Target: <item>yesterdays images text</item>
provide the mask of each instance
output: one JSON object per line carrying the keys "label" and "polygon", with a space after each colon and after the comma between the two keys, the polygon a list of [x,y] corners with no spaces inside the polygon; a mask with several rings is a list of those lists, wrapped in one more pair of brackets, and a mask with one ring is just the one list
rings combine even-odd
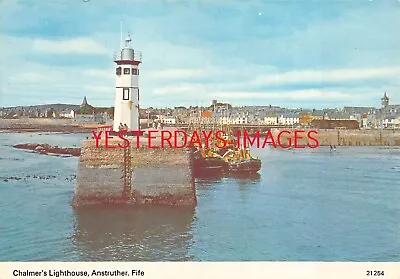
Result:
{"label": "yesterdays images text", "polygon": [[[275,148],[316,148],[320,145],[318,139],[314,136],[319,133],[315,130],[293,130],[295,131],[284,130],[280,131],[275,137],[270,130],[264,133],[256,131],[251,135],[246,131],[238,131],[233,139],[228,139],[226,132],[222,130],[214,131],[194,131],[190,134],[182,130],[169,131],[167,130],[146,130],[147,136],[144,130],[134,130],[130,131],[124,130],[118,132],[108,131],[92,131],[93,137],[96,141],[96,148],[101,147],[100,140],[104,139],[104,145],[106,149],[116,148],[120,148],[124,149],[130,147],[132,143],[138,149],[144,145],[150,148],[190,148],[196,146],[203,148],[208,148],[213,147],[221,149],[230,146],[234,146],[238,148],[247,148],[251,147],[264,148],[270,145]],[[109,139],[116,139],[124,141],[116,145],[111,144]],[[305,139],[307,143],[302,145],[298,142]],[[141,136],[147,139],[146,143],[140,140]],[[154,136],[159,133],[158,137]]]}

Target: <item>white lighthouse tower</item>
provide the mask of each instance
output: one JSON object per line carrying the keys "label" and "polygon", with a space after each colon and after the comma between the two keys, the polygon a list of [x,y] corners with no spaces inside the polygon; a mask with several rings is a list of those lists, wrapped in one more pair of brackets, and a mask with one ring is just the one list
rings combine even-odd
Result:
{"label": "white lighthouse tower", "polygon": [[129,130],[139,130],[139,86],[138,82],[139,72],[138,66],[142,61],[142,56],[141,52],[135,50],[130,46],[131,40],[129,33],[125,40],[125,46],[118,52],[114,56],[114,61],[116,64],[116,79],[115,100],[114,117],[113,130],[118,132],[120,124],[127,125]]}

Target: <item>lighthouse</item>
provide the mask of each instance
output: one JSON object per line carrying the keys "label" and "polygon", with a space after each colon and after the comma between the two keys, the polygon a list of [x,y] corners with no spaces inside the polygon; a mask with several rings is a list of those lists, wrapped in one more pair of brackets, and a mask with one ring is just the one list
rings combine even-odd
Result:
{"label": "lighthouse", "polygon": [[131,39],[129,33],[125,40],[125,46],[114,55],[114,61],[116,64],[116,79],[115,98],[114,117],[113,130],[118,132],[120,124],[127,125],[129,130],[140,130],[139,121],[139,65],[142,61],[142,55],[140,51],[134,50],[131,46]]}

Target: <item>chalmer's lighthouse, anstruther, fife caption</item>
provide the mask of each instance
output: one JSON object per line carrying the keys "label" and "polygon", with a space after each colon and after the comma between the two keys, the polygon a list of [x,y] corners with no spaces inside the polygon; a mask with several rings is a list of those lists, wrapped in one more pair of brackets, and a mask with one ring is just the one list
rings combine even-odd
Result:
{"label": "chalmer's lighthouse, anstruther, fife caption", "polygon": [[114,61],[116,64],[116,77],[115,100],[114,117],[113,130],[118,131],[121,123],[127,125],[129,130],[139,130],[139,66],[142,61],[142,52],[135,50],[131,47],[131,39],[129,33],[125,40],[125,46],[119,51],[114,54]]}

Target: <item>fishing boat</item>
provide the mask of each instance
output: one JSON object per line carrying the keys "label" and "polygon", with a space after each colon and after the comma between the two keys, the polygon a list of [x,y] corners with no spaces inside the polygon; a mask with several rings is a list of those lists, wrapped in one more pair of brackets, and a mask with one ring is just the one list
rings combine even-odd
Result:
{"label": "fishing boat", "polygon": [[193,170],[195,177],[203,176],[207,176],[222,175],[228,166],[227,162],[219,155],[211,150],[208,150],[203,148],[199,148],[194,152],[193,161]]}
{"label": "fishing boat", "polygon": [[[250,149],[238,148],[232,131],[230,125],[226,125],[225,130],[223,126],[219,129],[227,132],[222,141],[212,136],[209,140],[211,145],[208,149],[201,146],[196,146],[194,153],[193,168],[195,177],[202,176],[212,176],[224,174],[232,174],[249,175],[257,173],[261,168],[261,159],[252,157],[250,153]],[[217,146],[226,146],[223,148],[217,148]],[[195,127],[190,127],[193,132]],[[228,144],[223,145],[223,141]]]}
{"label": "fishing boat", "polygon": [[252,174],[257,173],[261,168],[261,159],[252,157],[249,149],[240,148],[236,150],[229,150],[223,157],[228,164],[227,171],[231,173]]}
{"label": "fishing boat", "polygon": [[257,158],[252,158],[244,160],[230,162],[228,165],[228,171],[230,172],[239,173],[246,174],[244,173],[250,174],[257,173],[261,168],[261,160]]}

